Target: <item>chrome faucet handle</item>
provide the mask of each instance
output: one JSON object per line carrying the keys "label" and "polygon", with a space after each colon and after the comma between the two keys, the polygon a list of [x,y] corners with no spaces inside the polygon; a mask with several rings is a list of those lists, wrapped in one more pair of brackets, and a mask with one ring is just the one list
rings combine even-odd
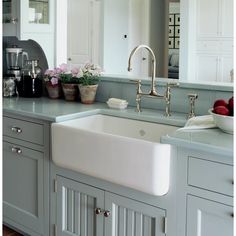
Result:
{"label": "chrome faucet handle", "polygon": [[135,101],[136,99],[136,112],[141,112],[141,97],[142,93],[141,88],[141,80],[131,80],[129,81],[133,82],[137,84],[136,97]]}
{"label": "chrome faucet handle", "polygon": [[189,93],[191,94],[188,94],[188,96],[190,104],[190,111],[188,115],[188,119],[189,119],[195,116],[195,102],[198,97],[198,95],[193,93]]}
{"label": "chrome faucet handle", "polygon": [[168,117],[171,116],[170,109],[171,93],[171,87],[175,87],[179,86],[179,83],[170,83],[172,82],[166,84],[166,91],[164,96],[166,101],[165,115],[164,113],[164,115]]}
{"label": "chrome faucet handle", "polygon": [[135,83],[136,85],[137,83],[137,94],[141,94],[142,93],[141,88],[141,80],[130,80],[130,81]]}

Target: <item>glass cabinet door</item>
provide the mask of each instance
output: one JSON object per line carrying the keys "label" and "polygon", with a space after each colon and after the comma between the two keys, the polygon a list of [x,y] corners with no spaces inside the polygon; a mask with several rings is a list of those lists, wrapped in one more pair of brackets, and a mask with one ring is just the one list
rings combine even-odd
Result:
{"label": "glass cabinet door", "polygon": [[40,24],[49,24],[49,0],[29,0],[28,11],[28,21],[29,23]]}

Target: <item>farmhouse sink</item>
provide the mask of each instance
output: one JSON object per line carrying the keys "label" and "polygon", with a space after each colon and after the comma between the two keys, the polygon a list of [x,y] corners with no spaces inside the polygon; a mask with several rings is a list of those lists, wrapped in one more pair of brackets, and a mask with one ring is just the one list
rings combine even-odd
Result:
{"label": "farmhouse sink", "polygon": [[170,167],[171,147],[169,144],[160,144],[160,137],[176,130],[178,127],[173,126],[134,120],[103,115],[98,114],[90,116],[52,124],[52,159],[56,165],[75,171],[121,185],[154,195],[161,196],[167,193],[169,188]]}

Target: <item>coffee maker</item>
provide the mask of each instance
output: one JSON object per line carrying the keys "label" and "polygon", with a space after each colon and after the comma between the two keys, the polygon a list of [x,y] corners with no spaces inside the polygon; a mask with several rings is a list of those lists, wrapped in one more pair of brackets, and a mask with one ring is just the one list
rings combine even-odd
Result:
{"label": "coffee maker", "polygon": [[7,75],[14,75],[17,80],[20,80],[21,74],[21,70],[24,66],[26,60],[28,60],[28,53],[22,50],[24,49],[20,48],[16,47],[18,46],[13,46],[10,48],[6,48],[6,55],[7,71]]}

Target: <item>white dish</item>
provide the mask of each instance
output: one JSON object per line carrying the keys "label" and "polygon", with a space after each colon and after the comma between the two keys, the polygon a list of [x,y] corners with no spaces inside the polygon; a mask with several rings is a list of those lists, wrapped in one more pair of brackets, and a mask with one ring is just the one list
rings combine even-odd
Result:
{"label": "white dish", "polygon": [[212,115],[215,122],[218,127],[223,131],[230,134],[233,134],[234,130],[234,118],[235,117],[231,116],[220,115],[212,112],[213,110],[214,109],[209,109],[208,112]]}

